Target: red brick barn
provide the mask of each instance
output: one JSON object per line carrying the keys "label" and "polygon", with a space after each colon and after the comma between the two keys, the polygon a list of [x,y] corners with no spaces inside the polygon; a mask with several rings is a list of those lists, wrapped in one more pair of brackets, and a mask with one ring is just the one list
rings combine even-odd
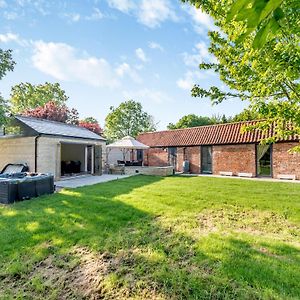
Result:
{"label": "red brick barn", "polygon": [[[173,165],[176,171],[182,172],[184,160],[188,162],[190,173],[200,174],[231,175],[255,177],[258,176],[267,176],[275,178],[279,178],[300,179],[300,154],[289,154],[287,150],[299,144],[299,139],[293,138],[278,142],[272,145],[259,145],[260,140],[267,136],[259,130],[242,133],[242,126],[249,124],[253,124],[253,122],[239,122],[182,129],[145,133],[138,136],[138,140],[151,148],[145,152],[144,161],[146,165],[153,166],[162,166]],[[270,136],[273,133],[270,131],[267,135]]]}

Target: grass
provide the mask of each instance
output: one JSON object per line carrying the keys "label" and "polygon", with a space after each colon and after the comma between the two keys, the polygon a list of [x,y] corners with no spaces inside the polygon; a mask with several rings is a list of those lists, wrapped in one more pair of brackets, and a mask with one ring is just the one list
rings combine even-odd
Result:
{"label": "grass", "polygon": [[0,299],[191,299],[300,299],[300,185],[296,184],[199,177],[166,177],[136,176],[130,178],[72,190],[64,190],[58,194],[0,207]]}

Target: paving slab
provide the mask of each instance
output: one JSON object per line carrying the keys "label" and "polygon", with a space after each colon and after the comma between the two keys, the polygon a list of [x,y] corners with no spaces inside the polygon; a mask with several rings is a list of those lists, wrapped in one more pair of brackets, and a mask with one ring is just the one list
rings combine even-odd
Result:
{"label": "paving slab", "polygon": [[55,184],[58,189],[67,188],[74,188],[102,183],[125,178],[132,176],[133,175],[113,175],[103,174],[105,175],[97,176],[89,175],[81,176],[74,178],[70,178],[59,181],[56,181]]}
{"label": "paving slab", "polygon": [[242,180],[263,181],[270,182],[276,182],[291,183],[300,184],[300,180],[299,180],[279,179],[267,177],[248,177],[230,176],[206,174],[193,174],[179,173],[180,172],[176,173],[177,176],[194,177],[204,177],[223,178],[233,179]]}

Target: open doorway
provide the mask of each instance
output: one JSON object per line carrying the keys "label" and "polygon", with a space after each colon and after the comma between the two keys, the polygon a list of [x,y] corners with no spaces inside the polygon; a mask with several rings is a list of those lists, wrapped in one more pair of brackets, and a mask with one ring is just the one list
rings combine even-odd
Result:
{"label": "open doorway", "polygon": [[266,177],[271,177],[272,175],[272,146],[270,145],[260,145],[260,144],[256,146],[256,150],[257,168],[257,176]]}
{"label": "open doorway", "polygon": [[93,174],[93,146],[88,146],[84,144],[61,143],[61,177],[68,177],[81,175],[86,174]]}

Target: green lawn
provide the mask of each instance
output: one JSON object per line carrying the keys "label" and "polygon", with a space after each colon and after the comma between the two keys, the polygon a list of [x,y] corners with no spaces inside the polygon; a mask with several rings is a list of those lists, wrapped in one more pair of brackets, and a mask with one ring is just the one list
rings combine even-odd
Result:
{"label": "green lawn", "polygon": [[300,299],[300,184],[267,182],[203,177],[166,177],[137,176],[129,178],[74,190],[64,190],[57,194],[15,204],[11,206],[0,206],[0,299],[150,299]]}

